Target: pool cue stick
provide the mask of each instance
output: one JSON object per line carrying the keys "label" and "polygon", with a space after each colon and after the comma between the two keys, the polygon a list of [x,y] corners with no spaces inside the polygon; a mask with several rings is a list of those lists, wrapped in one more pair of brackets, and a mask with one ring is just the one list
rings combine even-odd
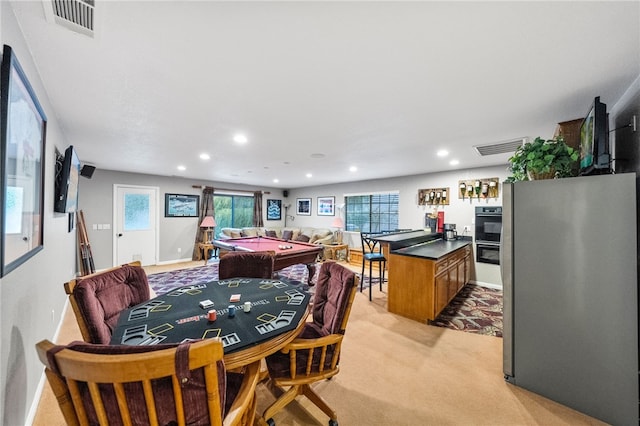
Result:
{"label": "pool cue stick", "polygon": [[85,221],[83,211],[79,209],[78,213],[80,221],[79,228],[81,229],[86,251],[87,253],[87,258],[89,266],[90,273],[95,273],[95,267],[91,248],[87,233]]}
{"label": "pool cue stick", "polygon": [[83,234],[78,223],[77,233],[77,237],[80,259],[80,263],[79,261],[81,271],[81,275],[84,276],[89,274],[89,267],[87,257],[87,253],[85,245],[81,234]]}

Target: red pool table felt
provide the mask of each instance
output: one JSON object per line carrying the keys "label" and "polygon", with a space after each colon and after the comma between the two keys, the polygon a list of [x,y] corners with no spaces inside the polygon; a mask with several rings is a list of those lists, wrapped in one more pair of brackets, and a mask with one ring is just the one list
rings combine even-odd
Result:
{"label": "red pool table felt", "polygon": [[[323,249],[322,245],[319,245],[296,241],[287,241],[270,237],[243,237],[224,240],[217,240],[213,242],[214,246],[219,247],[222,252],[227,251],[275,251],[275,261],[274,270],[280,270],[295,264],[308,264],[315,263],[318,255]],[[285,246],[290,248],[280,248]]]}

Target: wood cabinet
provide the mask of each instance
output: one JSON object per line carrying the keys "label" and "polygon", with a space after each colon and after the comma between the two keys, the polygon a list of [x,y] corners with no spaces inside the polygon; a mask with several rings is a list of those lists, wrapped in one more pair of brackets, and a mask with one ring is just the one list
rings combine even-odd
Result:
{"label": "wood cabinet", "polygon": [[422,322],[426,322],[434,320],[464,286],[468,282],[471,271],[471,245],[467,245],[436,260],[390,253],[389,261],[388,311]]}

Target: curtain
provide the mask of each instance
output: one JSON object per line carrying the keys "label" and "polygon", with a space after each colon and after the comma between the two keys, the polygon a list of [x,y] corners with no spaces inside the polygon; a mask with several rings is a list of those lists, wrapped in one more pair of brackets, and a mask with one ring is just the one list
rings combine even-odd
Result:
{"label": "curtain", "polygon": [[[206,216],[212,216],[215,218],[213,199],[214,188],[210,187],[204,187],[203,190],[201,200],[200,216],[197,225],[197,230],[196,230],[194,246],[192,256],[192,260],[202,260],[202,253],[199,247],[200,242],[204,241],[204,236],[206,232],[206,228],[201,228],[200,225],[205,217]],[[214,230],[214,236],[215,234],[215,228]]]}
{"label": "curtain", "polygon": [[255,191],[254,194],[254,201],[253,222],[254,226],[260,227],[264,226],[262,210],[262,191]]}

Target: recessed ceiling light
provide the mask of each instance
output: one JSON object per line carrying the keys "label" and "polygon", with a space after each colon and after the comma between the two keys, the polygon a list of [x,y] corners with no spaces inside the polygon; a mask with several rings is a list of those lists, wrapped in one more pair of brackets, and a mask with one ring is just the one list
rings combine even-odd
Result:
{"label": "recessed ceiling light", "polygon": [[459,164],[459,160],[455,159],[453,161],[452,159],[449,163],[450,165],[455,166]]}
{"label": "recessed ceiling light", "polygon": [[442,150],[437,151],[437,156],[440,157],[444,157],[448,156],[449,152],[446,150],[442,149]]}
{"label": "recessed ceiling light", "polygon": [[350,172],[356,172],[358,170],[356,166],[351,166],[349,169]]}
{"label": "recessed ceiling light", "polygon": [[177,169],[180,171],[185,171],[186,169],[186,167],[182,165],[178,165],[180,166],[177,166]]}
{"label": "recessed ceiling light", "polygon": [[244,144],[248,142],[248,141],[247,137],[243,134],[237,134],[233,136],[234,143],[235,142],[239,144]]}
{"label": "recessed ceiling light", "polygon": [[276,178],[274,179],[273,180],[274,183],[279,183],[279,179]]}
{"label": "recessed ceiling light", "polygon": [[311,173],[307,173],[306,176],[307,178],[311,178],[312,176],[312,174]]}
{"label": "recessed ceiling light", "polygon": [[208,160],[210,159],[210,155],[206,153],[201,153],[199,156],[200,159],[204,160]]}

